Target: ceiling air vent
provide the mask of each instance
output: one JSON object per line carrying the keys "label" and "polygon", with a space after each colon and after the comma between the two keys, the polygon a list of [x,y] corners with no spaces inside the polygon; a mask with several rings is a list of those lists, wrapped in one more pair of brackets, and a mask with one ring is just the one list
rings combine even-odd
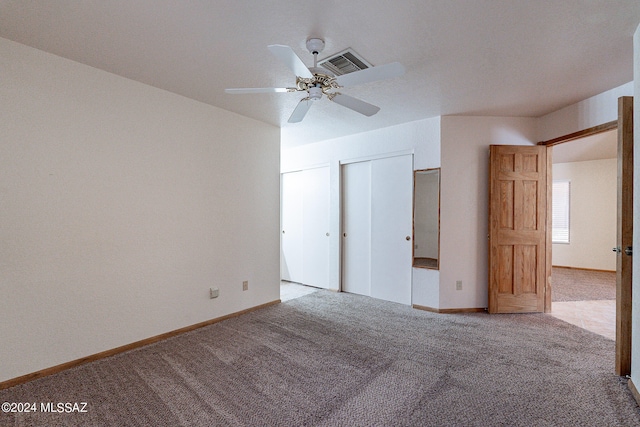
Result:
{"label": "ceiling air vent", "polygon": [[328,70],[337,76],[373,67],[372,65],[365,60],[363,58],[350,48],[320,61],[318,65]]}

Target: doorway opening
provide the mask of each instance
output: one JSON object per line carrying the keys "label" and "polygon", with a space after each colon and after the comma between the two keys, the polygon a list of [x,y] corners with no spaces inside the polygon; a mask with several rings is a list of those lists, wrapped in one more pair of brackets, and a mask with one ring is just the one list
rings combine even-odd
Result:
{"label": "doorway opening", "polygon": [[553,146],[551,176],[554,187],[553,213],[555,230],[552,248],[552,309],[549,314],[557,318],[613,340],[616,336],[616,254],[611,251],[616,241],[617,157],[617,128]]}
{"label": "doorway opening", "polygon": [[[632,299],[632,255],[633,233],[633,188],[634,172],[633,97],[626,96],[618,98],[618,119],[598,126],[548,141],[541,142],[537,145],[546,146],[549,153],[552,146],[570,141],[616,129],[617,135],[616,242],[613,250],[616,254],[616,298],[615,373],[620,376],[629,375],[631,371]],[[547,298],[549,309],[545,311],[551,311],[551,292],[547,292]]]}

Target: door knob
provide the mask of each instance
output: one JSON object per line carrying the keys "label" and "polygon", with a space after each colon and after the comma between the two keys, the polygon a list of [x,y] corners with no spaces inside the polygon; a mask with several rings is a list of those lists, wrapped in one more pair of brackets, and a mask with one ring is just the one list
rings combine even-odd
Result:
{"label": "door knob", "polygon": [[612,251],[617,253],[621,253],[621,251],[620,247],[614,247],[612,250]]}
{"label": "door knob", "polygon": [[626,247],[624,251],[626,255],[631,256],[632,256],[632,246],[627,246],[629,247]]}
{"label": "door knob", "polygon": [[406,240],[409,241],[411,240],[411,237],[410,236],[406,236]]}

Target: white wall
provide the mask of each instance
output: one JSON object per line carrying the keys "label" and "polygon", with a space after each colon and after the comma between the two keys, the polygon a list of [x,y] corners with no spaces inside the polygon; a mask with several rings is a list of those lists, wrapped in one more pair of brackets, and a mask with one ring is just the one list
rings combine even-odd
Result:
{"label": "white wall", "polygon": [[624,96],[633,96],[634,85],[633,81],[615,88],[543,116],[538,119],[538,134],[537,136],[539,141],[546,141],[616,120],[617,120],[618,102],[618,98]]}
{"label": "white wall", "polygon": [[552,244],[552,262],[554,266],[559,266],[616,271],[616,255],[611,249],[616,246],[617,194],[617,158],[589,161],[553,164],[553,180],[570,180],[570,244]]}
{"label": "white wall", "polygon": [[[442,309],[455,308],[485,308],[488,303],[488,200],[489,145],[530,145],[535,143],[536,129],[536,118],[483,117],[444,116],[441,122],[442,145],[441,194],[440,265],[440,296],[438,308]],[[463,290],[456,291],[456,280],[463,281]]]}
{"label": "white wall", "polygon": [[[634,33],[634,222],[633,226],[635,230],[633,240],[633,248],[640,248],[640,209],[640,24]],[[640,388],[640,298],[636,297],[640,295],[640,257],[634,256],[632,261],[633,265],[633,286],[632,293],[634,296],[632,304],[632,349],[631,377],[636,388]]]}
{"label": "white wall", "polygon": [[[279,299],[279,129],[0,38],[0,140],[0,382],[12,378],[274,300]],[[220,287],[220,297],[210,301],[207,293],[210,287]],[[249,280],[249,291],[242,292],[242,280]]]}
{"label": "white wall", "polygon": [[[281,159],[282,172],[307,169],[319,165],[330,165],[330,288],[339,290],[340,284],[340,163],[355,160],[387,156],[391,154],[406,153],[414,153],[414,170],[440,167],[440,118],[432,118],[377,130],[282,150]],[[438,300],[438,272],[431,269],[428,273],[416,272],[424,269],[414,269],[413,286],[413,303],[427,305]],[[283,147],[295,145],[295,142],[283,140]]]}

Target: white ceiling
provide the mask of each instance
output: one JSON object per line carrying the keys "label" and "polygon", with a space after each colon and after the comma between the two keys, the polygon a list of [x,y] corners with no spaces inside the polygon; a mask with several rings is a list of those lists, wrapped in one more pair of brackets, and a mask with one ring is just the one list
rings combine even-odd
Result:
{"label": "white ceiling", "polygon": [[617,158],[617,129],[571,141],[553,146],[552,157],[553,164],[559,163],[577,162],[606,159],[613,159]]}
{"label": "white ceiling", "polygon": [[[640,1],[636,0],[341,0],[276,0],[270,1],[222,0],[0,0],[0,36],[141,82],[281,127],[284,140],[301,144],[441,115],[492,115],[537,117],[633,80],[633,34],[640,21]],[[399,60],[407,69],[405,76],[346,89],[342,92],[382,107],[380,112],[369,119],[325,99],[315,104],[301,124],[287,124],[287,120],[302,95],[298,93],[231,95],[223,93],[226,87],[292,87],[296,77],[266,49],[269,44],[289,44],[310,67],[313,61],[304,44],[309,36],[325,38],[326,47],[320,58],[351,47],[375,66]]]}

